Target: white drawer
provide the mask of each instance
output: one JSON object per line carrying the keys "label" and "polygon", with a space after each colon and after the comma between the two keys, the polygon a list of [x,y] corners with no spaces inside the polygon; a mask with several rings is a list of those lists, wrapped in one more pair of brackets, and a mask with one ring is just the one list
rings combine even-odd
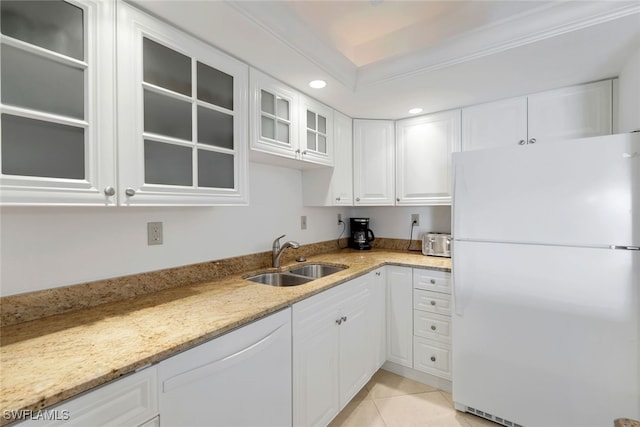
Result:
{"label": "white drawer", "polygon": [[451,315],[451,298],[449,294],[442,293],[423,290],[418,289],[414,289],[414,309],[445,315]]}
{"label": "white drawer", "polygon": [[450,294],[451,292],[451,273],[442,271],[419,269],[413,268],[413,285],[415,289],[421,289]]}
{"label": "white drawer", "polygon": [[451,317],[443,315],[417,310],[414,310],[414,335],[425,338],[431,339],[446,343],[451,343]]}
{"label": "white drawer", "polygon": [[414,337],[414,369],[446,379],[451,379],[451,349],[449,345],[429,340],[419,337]]}

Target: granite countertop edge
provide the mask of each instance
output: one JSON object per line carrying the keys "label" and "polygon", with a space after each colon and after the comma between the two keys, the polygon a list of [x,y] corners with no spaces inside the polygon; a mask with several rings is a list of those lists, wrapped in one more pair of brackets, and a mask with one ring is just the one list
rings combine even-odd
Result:
{"label": "granite countertop edge", "polygon": [[[385,265],[393,265],[447,271],[451,270],[451,259],[424,256],[416,253],[374,249],[366,252],[342,250],[309,257],[306,264],[319,262],[348,266],[344,271],[295,287],[276,287],[253,283],[242,279],[255,272],[235,274],[210,282],[175,288],[77,311],[48,317],[2,328],[0,352],[0,391],[0,412],[5,413],[42,410],[89,390],[210,340],[328,289],[356,278]],[[1,417],[0,426],[12,421]],[[283,271],[299,263],[295,263],[279,269]]]}

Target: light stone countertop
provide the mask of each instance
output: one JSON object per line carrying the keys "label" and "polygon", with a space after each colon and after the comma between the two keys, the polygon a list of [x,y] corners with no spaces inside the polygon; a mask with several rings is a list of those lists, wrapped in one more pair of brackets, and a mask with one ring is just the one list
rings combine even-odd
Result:
{"label": "light stone countertop", "polygon": [[[38,410],[55,404],[149,364],[154,363],[339,284],[366,273],[386,264],[451,271],[451,260],[414,253],[376,249],[369,251],[342,250],[310,257],[307,262],[322,262],[349,266],[346,270],[295,287],[274,287],[242,280],[248,273],[230,275],[221,279],[196,285],[183,286],[129,299],[4,327],[1,331],[0,362],[0,411]],[[0,425],[8,423],[3,416]]]}

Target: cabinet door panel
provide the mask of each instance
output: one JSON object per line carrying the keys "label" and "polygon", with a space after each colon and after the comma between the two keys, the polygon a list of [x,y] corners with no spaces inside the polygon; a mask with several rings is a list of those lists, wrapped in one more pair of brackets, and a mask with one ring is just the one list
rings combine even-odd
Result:
{"label": "cabinet door panel", "polygon": [[413,331],[413,303],[412,268],[389,266],[387,268],[387,360],[411,368],[413,365],[413,345],[412,341]]}
{"label": "cabinet door panel", "polygon": [[370,283],[372,279],[371,274],[353,280],[348,286],[357,288],[357,292],[344,301],[341,313],[342,322],[339,328],[340,334],[339,352],[340,356],[340,410],[344,407],[367,382],[374,371],[375,355],[376,350],[372,337],[374,330],[371,323],[370,311],[373,303]]}
{"label": "cabinet door panel", "polygon": [[152,366],[137,372],[113,381],[48,409],[57,419],[49,420],[35,418],[15,424],[16,427],[76,427],[97,426],[110,427],[133,426],[141,425],[157,415],[159,411],[158,394],[157,367]]}
{"label": "cabinet door panel", "polygon": [[[248,66],[175,28],[163,23],[124,3],[118,3],[118,91],[120,98],[129,100],[119,104],[119,146],[118,155],[120,203],[124,205],[241,205],[247,203],[247,104]],[[174,164],[167,165],[168,157],[160,164],[149,163],[148,142],[152,140],[171,147],[175,157],[180,157]],[[149,180],[149,168],[154,169],[155,179]]]}
{"label": "cabinet door panel", "polygon": [[333,110],[326,106],[308,97],[301,96],[300,103],[300,127],[301,133],[299,141],[303,141],[301,148],[301,154],[300,159],[309,162],[332,166],[334,161],[333,146]]}
{"label": "cabinet door panel", "polygon": [[115,58],[115,28],[114,24],[115,3],[95,0],[77,0],[72,2],[54,1],[0,1],[0,12],[2,39],[0,49],[0,67],[2,86],[0,111],[2,131],[0,146],[2,161],[2,173],[0,177],[0,205],[115,205],[118,199],[108,188],[116,186],[114,101],[115,77],[112,71]]}
{"label": "cabinet door panel", "polygon": [[579,138],[610,134],[612,130],[612,91],[611,80],[570,87],[536,94],[528,96],[529,124],[529,143],[532,138],[541,143],[557,140]]}
{"label": "cabinet door panel", "polygon": [[482,104],[462,109],[461,146],[462,151],[497,148],[507,146],[514,146],[526,142],[527,138],[527,97],[519,97]]}
{"label": "cabinet door panel", "polygon": [[447,112],[434,114],[398,121],[396,125],[397,142],[396,149],[396,185],[397,205],[438,205],[451,203],[451,153],[460,150],[460,110]]}
{"label": "cabinet door panel", "polygon": [[323,426],[329,423],[340,410],[339,379],[340,372],[339,343],[338,307],[343,299],[343,290],[338,286],[294,305],[292,310],[293,326],[293,425],[298,426]]}
{"label": "cabinet door panel", "polygon": [[354,120],[354,189],[355,205],[395,205],[395,191],[394,180],[395,176],[394,155],[394,125],[392,121],[372,120]]}

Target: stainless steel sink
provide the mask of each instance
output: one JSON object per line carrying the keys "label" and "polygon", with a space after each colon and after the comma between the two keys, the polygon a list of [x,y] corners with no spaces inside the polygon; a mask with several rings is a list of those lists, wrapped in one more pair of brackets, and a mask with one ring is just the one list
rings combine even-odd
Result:
{"label": "stainless steel sink", "polygon": [[274,286],[295,286],[303,284],[309,282],[313,280],[313,278],[300,276],[293,274],[278,272],[273,272],[271,273],[265,273],[252,276],[245,278],[248,280],[259,283]]}
{"label": "stainless steel sink", "polygon": [[345,267],[341,267],[332,265],[322,264],[310,264],[302,266],[288,270],[294,274],[309,277],[315,279],[320,278],[336,273],[345,269]]}

